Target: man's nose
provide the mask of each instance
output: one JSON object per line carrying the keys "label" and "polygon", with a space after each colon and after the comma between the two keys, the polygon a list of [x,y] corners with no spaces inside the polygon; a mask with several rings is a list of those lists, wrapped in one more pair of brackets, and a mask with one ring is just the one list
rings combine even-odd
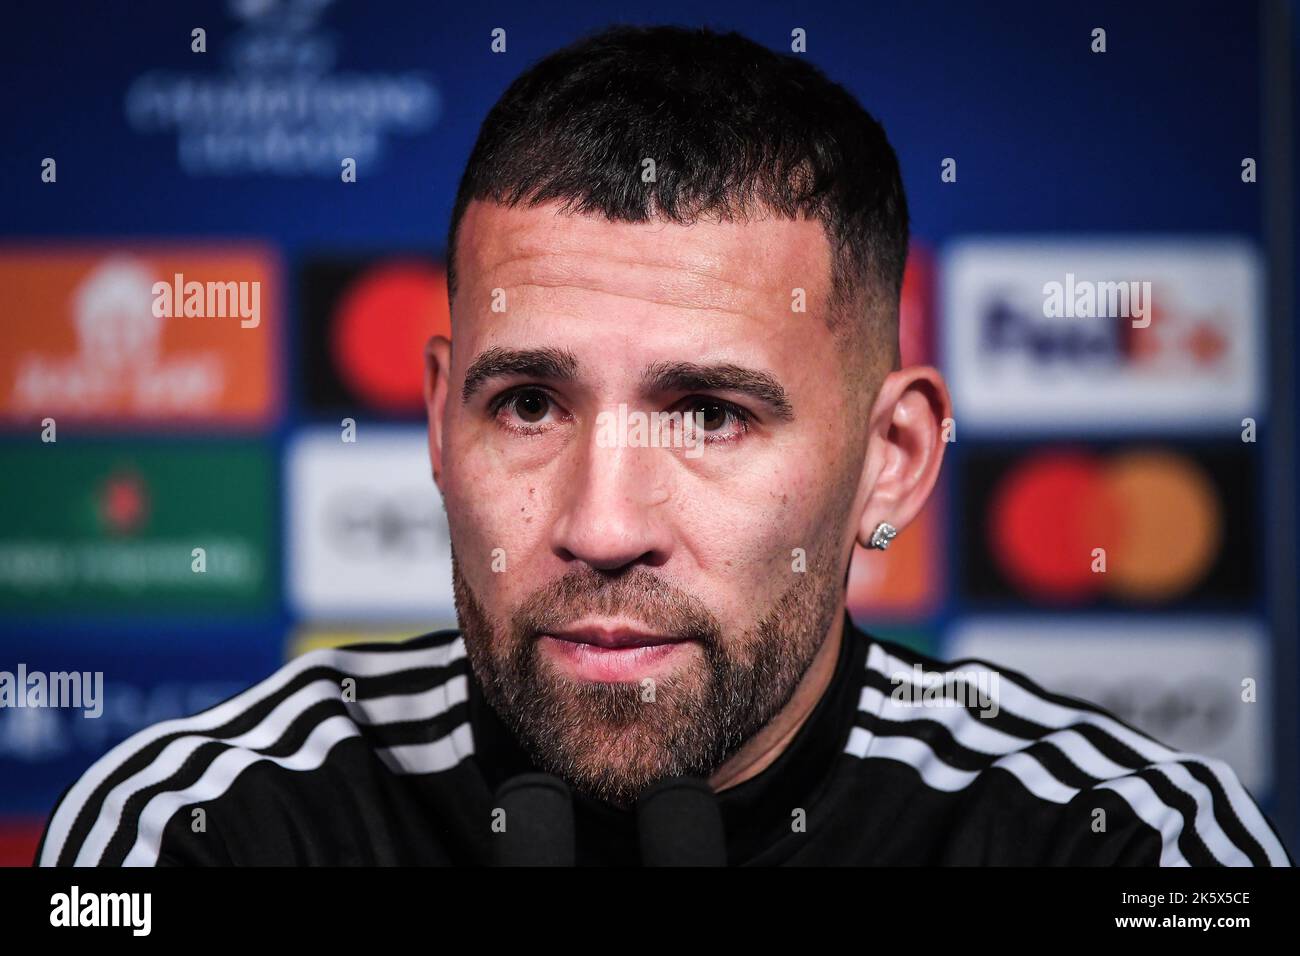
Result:
{"label": "man's nose", "polygon": [[553,529],[552,548],[565,561],[581,561],[600,571],[614,571],[633,564],[662,565],[671,554],[672,536],[668,510],[670,498],[668,484],[672,453],[660,447],[600,447],[593,435],[573,452],[574,457],[567,476],[567,492],[562,496],[563,506]]}

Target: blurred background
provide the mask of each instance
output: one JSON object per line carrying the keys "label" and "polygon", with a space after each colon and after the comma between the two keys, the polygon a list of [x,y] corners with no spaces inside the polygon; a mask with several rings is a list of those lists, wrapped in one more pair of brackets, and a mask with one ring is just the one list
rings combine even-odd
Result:
{"label": "blurred background", "polygon": [[[307,648],[454,626],[445,517],[429,474],[421,422],[421,344],[448,326],[442,241],[459,176],[485,112],[519,71],[552,50],[610,22],[710,24],[788,53],[802,30],[808,56],[880,118],[901,160],[915,231],[903,303],[904,358],[940,365],[954,389],[955,421],[941,490],[918,522],[850,575],[850,609],[864,628],[942,657],[980,656],[1023,671],[1050,688],[1093,700],[1171,746],[1228,760],[1298,853],[1295,454],[1295,4],[1163,2],[1078,5],[909,3],[887,11],[866,5],[658,0],[654,3],[388,3],[369,0],[30,3],[8,10],[0,50],[4,146],[0,171],[0,673],[103,672],[102,712],[0,705],[0,863],[27,865],[55,799],[100,753],[149,723],[206,709]],[[1043,285],[1074,280],[1151,282],[1151,325],[1138,330],[1124,317],[1045,319]],[[155,317],[152,284],[175,277],[260,282],[259,320]],[[356,444],[339,441],[350,418]]]}

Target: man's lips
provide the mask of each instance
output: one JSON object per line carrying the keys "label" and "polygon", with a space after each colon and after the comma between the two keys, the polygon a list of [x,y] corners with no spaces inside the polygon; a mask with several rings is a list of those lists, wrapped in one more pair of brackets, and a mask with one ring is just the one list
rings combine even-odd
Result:
{"label": "man's lips", "polygon": [[637,682],[666,673],[682,665],[694,641],[620,623],[584,624],[541,633],[538,638],[543,652],[562,673],[579,680],[605,682]]}
{"label": "man's lips", "polygon": [[586,625],[545,632],[543,636],[551,637],[557,640],[615,650],[655,646],[682,642],[683,638],[659,634],[634,628],[615,626]]}

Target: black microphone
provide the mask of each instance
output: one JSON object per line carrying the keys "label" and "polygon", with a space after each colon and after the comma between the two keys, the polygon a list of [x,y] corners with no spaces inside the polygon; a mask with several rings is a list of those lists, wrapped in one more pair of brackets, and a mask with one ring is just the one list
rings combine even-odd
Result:
{"label": "black microphone", "polygon": [[636,812],[643,866],[725,866],[727,859],[723,823],[716,796],[705,781],[693,778],[677,777],[661,781],[644,792],[638,800]]}
{"label": "black microphone", "polygon": [[567,785],[558,777],[540,773],[528,773],[513,777],[501,785],[496,793],[496,809],[503,811],[502,828],[493,830],[497,866],[540,866],[571,867],[575,865],[575,834],[572,796]]}

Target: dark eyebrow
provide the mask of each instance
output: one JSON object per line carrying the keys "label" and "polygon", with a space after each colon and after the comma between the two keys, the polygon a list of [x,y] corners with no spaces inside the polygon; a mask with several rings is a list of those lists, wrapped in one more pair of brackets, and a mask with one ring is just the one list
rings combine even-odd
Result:
{"label": "dark eyebrow", "polygon": [[522,350],[494,347],[486,350],[476,357],[467,371],[462,391],[462,402],[467,403],[476,391],[492,378],[515,375],[554,380],[570,380],[576,377],[578,363],[570,351],[553,348],[545,348]]}
{"label": "dark eyebrow", "polygon": [[726,390],[746,394],[766,404],[781,421],[791,421],[794,416],[793,409],[784,389],[772,374],[732,364],[705,365],[677,362],[654,363],[645,369],[642,379],[643,390],[650,392],[681,391],[685,392]]}

